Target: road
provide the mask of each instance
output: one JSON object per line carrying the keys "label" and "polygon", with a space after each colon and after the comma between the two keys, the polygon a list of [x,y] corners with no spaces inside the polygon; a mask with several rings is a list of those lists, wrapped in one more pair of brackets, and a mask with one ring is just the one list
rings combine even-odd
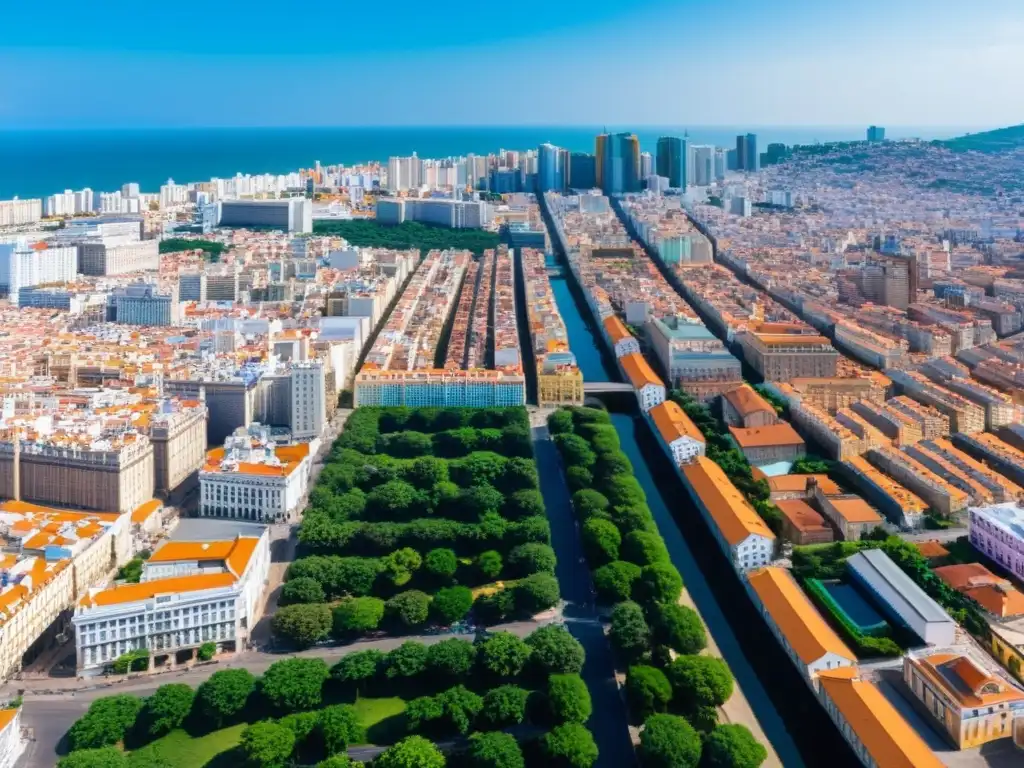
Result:
{"label": "road", "polygon": [[918,543],[928,541],[937,541],[941,543],[951,542],[968,535],[969,531],[967,527],[956,527],[940,530],[927,530],[917,533],[900,533],[899,536],[904,540]]}
{"label": "road", "polygon": [[[361,641],[343,646],[325,646],[294,654],[274,654],[257,651],[245,652],[225,661],[184,670],[117,680],[105,685],[103,678],[82,681],[71,678],[38,681],[38,686],[23,690],[22,726],[33,730],[34,736],[18,764],[18,768],[53,768],[60,743],[70,726],[86,711],[93,700],[106,696],[124,693],[140,696],[150,695],[160,686],[169,683],[185,683],[195,687],[216,671],[229,668],[244,668],[259,676],[274,662],[295,656],[323,658],[330,665],[346,654],[369,649],[388,651],[409,640],[432,644],[453,637],[450,633],[417,636],[391,637]],[[522,638],[541,626],[543,622],[521,621],[492,627],[490,631],[508,631]],[[18,688],[9,684],[0,689],[0,697],[6,700],[19,694]]]}
{"label": "road", "polygon": [[593,713],[587,725],[593,734],[599,750],[598,768],[624,768],[637,764],[628,728],[627,710],[616,683],[613,654],[595,609],[591,577],[583,558],[579,534],[571,507],[570,495],[563,476],[560,459],[547,427],[539,418],[533,418],[532,433],[541,489],[551,527],[552,542],[557,558],[556,572],[562,596],[566,603],[564,614],[567,628],[582,645],[586,654],[586,662],[582,674],[592,697]]}

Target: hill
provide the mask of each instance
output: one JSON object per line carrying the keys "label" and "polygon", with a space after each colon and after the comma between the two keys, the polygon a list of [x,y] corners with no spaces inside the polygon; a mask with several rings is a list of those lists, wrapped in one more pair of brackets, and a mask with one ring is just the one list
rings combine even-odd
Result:
{"label": "hill", "polygon": [[1024,147],[1024,125],[1018,125],[984,132],[965,135],[937,143],[954,151],[975,151],[991,153],[1008,151]]}

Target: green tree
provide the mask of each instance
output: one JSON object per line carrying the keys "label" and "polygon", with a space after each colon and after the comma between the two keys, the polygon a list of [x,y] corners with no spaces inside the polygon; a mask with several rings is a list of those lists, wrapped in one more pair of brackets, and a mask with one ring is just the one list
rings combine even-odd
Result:
{"label": "green tree", "polygon": [[635,584],[640,580],[641,568],[633,563],[622,561],[615,561],[600,567],[593,572],[594,585],[600,600],[607,603],[616,603],[630,599]]}
{"label": "green tree", "polygon": [[449,548],[439,548],[429,551],[425,559],[425,568],[429,574],[442,583],[448,583],[456,574],[458,567],[458,560],[454,551]]}
{"label": "green tree", "polygon": [[404,547],[393,552],[382,559],[383,572],[394,586],[403,586],[411,580],[412,576],[422,565],[422,557],[416,550],[410,547]]}
{"label": "green tree", "polygon": [[383,617],[385,608],[385,601],[371,597],[352,597],[342,601],[333,609],[332,618],[333,634],[337,637],[342,638],[352,635],[370,632],[378,628]]}
{"label": "green tree", "polygon": [[297,648],[308,648],[326,637],[330,633],[332,626],[332,616],[330,607],[324,604],[298,604],[282,607],[276,612],[271,623],[273,633],[275,637]]}
{"label": "green tree", "polygon": [[426,668],[428,649],[423,643],[416,641],[408,641],[386,654],[384,661],[385,676],[390,679],[401,678],[409,678],[421,674]]}
{"label": "green tree", "polygon": [[385,655],[380,651],[373,649],[358,651],[342,657],[331,669],[332,678],[346,684],[353,685],[358,691],[363,692],[367,683],[377,677],[384,665]]}
{"label": "green tree", "polygon": [[127,756],[127,762],[128,768],[175,768],[175,762],[172,758],[170,749],[165,748],[159,741],[134,751]]}
{"label": "green tree", "polygon": [[432,440],[430,436],[420,432],[410,431],[404,431],[381,435],[377,441],[377,452],[398,458],[409,459],[431,455],[433,448]]}
{"label": "green tree", "polygon": [[431,456],[422,456],[413,461],[405,470],[404,479],[418,489],[425,491],[431,490],[439,483],[447,482],[449,478],[447,461]]}
{"label": "green tree", "polygon": [[704,747],[702,765],[708,768],[758,768],[767,758],[767,749],[755,739],[747,728],[741,725],[723,724],[715,727],[708,737]]}
{"label": "green tree", "polygon": [[431,600],[430,596],[420,590],[411,590],[397,594],[385,603],[385,615],[405,628],[415,628],[426,622],[429,612]]}
{"label": "green tree", "polygon": [[556,674],[550,676],[548,681],[547,700],[550,713],[555,723],[573,722],[585,723],[592,713],[591,697],[585,683],[578,674]]}
{"label": "green tree", "polygon": [[374,762],[374,768],[444,768],[446,761],[442,752],[433,744],[425,738],[418,736],[409,736],[390,747],[380,754]]}
{"label": "green tree", "polygon": [[301,749],[319,727],[320,721],[320,711],[298,712],[287,715],[279,719],[278,723],[292,731],[295,736],[296,749]]}
{"label": "green tree", "polygon": [[468,757],[471,768],[524,768],[525,762],[521,749],[513,736],[509,734],[497,732],[475,733],[469,737]]}
{"label": "green tree", "polygon": [[243,710],[256,686],[256,678],[247,669],[227,669],[215,672],[205,681],[197,687],[194,705],[194,709],[200,721],[212,728],[221,728],[233,721]]}
{"label": "green tree", "polygon": [[501,477],[496,483],[498,490],[510,497],[515,497],[519,494],[528,494],[528,497],[517,497],[530,499],[527,507],[534,508],[538,502],[541,510],[539,514],[543,514],[543,501],[536,489],[538,485],[538,477],[535,462],[531,459],[520,457],[515,457],[508,459]]}
{"label": "green tree", "polygon": [[239,744],[239,750],[247,768],[284,768],[288,765],[295,743],[295,735],[291,730],[277,723],[267,721],[250,725],[242,732]]}
{"label": "green tree", "polygon": [[462,685],[458,685],[443,692],[436,697],[441,704],[445,720],[449,722],[456,731],[463,735],[469,732],[472,724],[479,714],[483,705],[483,698]]}
{"label": "green tree", "polygon": [[498,454],[490,451],[474,451],[463,458],[451,463],[448,470],[454,481],[465,487],[477,485],[494,486],[495,482],[503,475],[507,460]]}
{"label": "green tree", "polygon": [[189,685],[172,683],[161,686],[145,701],[135,727],[141,725],[148,737],[155,739],[182,725],[192,708],[196,692]]}
{"label": "green tree", "polygon": [[324,603],[326,598],[323,588],[319,582],[310,577],[302,577],[287,581],[282,588],[280,605]]}
{"label": "green tree", "polygon": [[450,638],[427,647],[426,662],[426,670],[432,677],[436,676],[443,680],[455,681],[465,679],[471,675],[477,652],[476,648],[471,642],[457,638]]}
{"label": "green tree", "polygon": [[127,756],[113,745],[99,748],[75,750],[60,760],[57,764],[57,768],[127,768],[128,764]]}
{"label": "green tree", "polygon": [[514,588],[515,606],[518,611],[532,615],[553,607],[557,604],[560,598],[560,593],[557,580],[551,573],[535,573],[517,582]]}
{"label": "green tree", "polygon": [[619,506],[628,507],[634,505],[646,503],[646,496],[638,481],[630,474],[620,474],[605,479],[601,485],[601,489],[609,501],[612,507]]}
{"label": "green tree", "polygon": [[594,567],[603,565],[618,559],[622,537],[615,525],[608,520],[596,516],[585,521],[582,527],[582,542],[589,563]]}
{"label": "green tree", "polygon": [[634,530],[625,535],[622,540],[622,559],[636,563],[642,567],[662,563],[669,563],[670,561],[667,549],[659,533],[638,530]]}
{"label": "green tree", "polygon": [[657,603],[676,603],[682,593],[683,583],[682,579],[675,567],[667,562],[659,562],[642,568],[640,578],[634,588],[644,600]]}
{"label": "green tree", "polygon": [[481,717],[491,728],[502,728],[507,726],[520,724],[525,721],[529,690],[513,685],[502,685],[488,690],[484,695]]}
{"label": "green tree", "polygon": [[517,491],[508,497],[502,507],[502,515],[508,519],[515,520],[531,517],[540,517],[545,515],[545,507],[542,495],[536,490],[531,488]]}
{"label": "green tree", "polygon": [[216,643],[212,642],[205,642],[200,645],[197,652],[198,661],[209,661],[216,655],[217,649]]}
{"label": "green tree", "polygon": [[508,632],[496,632],[491,635],[478,646],[478,663],[484,671],[497,678],[510,678],[517,677],[522,671],[530,657],[531,649],[522,639]]}
{"label": "green tree", "polygon": [[515,609],[515,596],[513,590],[509,588],[504,588],[491,593],[481,593],[474,602],[474,613],[478,622],[485,625],[496,624],[506,619]]}
{"label": "green tree", "polygon": [[731,696],[733,689],[733,679],[729,668],[722,659],[708,656],[680,656],[673,661],[667,669],[667,675],[672,685],[674,693],[674,700],[688,711],[693,711],[700,707],[713,707],[720,706]]}
{"label": "green tree", "polygon": [[593,484],[594,480],[592,472],[586,467],[578,465],[568,466],[565,471],[566,481],[570,492],[576,493],[582,490],[590,488]]}
{"label": "green tree", "polygon": [[597,760],[599,752],[592,735],[585,727],[577,723],[567,723],[554,727],[543,739],[543,746],[546,757],[555,766],[562,768],[590,768]]}
{"label": "green tree", "polygon": [[599,492],[590,488],[585,488],[574,493],[572,497],[572,503],[578,517],[585,521],[593,517],[607,517],[610,506],[607,498]]}
{"label": "green tree", "polygon": [[702,620],[695,610],[684,605],[663,603],[653,606],[651,610],[652,626],[656,643],[667,645],[679,654],[691,655],[700,653],[707,646],[707,636]]}
{"label": "green tree", "polygon": [[644,665],[636,665],[629,668],[627,677],[626,692],[631,712],[637,718],[644,719],[653,714],[666,711],[668,705],[672,697],[672,687],[666,675],[656,667]]}
{"label": "green tree", "polygon": [[537,543],[527,543],[514,547],[508,554],[508,565],[513,574],[518,577],[523,577],[538,573],[554,574],[556,563],[556,557],[554,551],[549,545]]}
{"label": "green tree", "polygon": [[611,508],[609,515],[611,520],[621,532],[628,533],[634,531],[655,531],[656,527],[649,509],[645,503],[641,502],[627,505],[617,505]]}
{"label": "green tree", "polygon": [[548,417],[548,428],[552,436],[573,432],[573,425],[572,414],[566,410],[557,410]]}
{"label": "green tree", "polygon": [[655,714],[647,718],[640,736],[639,756],[642,768],[697,768],[701,758],[702,746],[700,736],[688,722],[681,717],[665,714]]}
{"label": "green tree", "polygon": [[324,760],[317,763],[316,768],[354,768],[361,767],[362,764],[351,760],[347,754],[337,754],[329,757]]}
{"label": "green tree", "polygon": [[344,751],[349,745],[362,743],[365,739],[365,731],[361,724],[359,714],[353,706],[343,704],[326,707],[319,714],[319,727],[318,731],[326,753],[330,755]]}
{"label": "green tree", "polygon": [[123,740],[126,734],[134,724],[143,705],[142,700],[134,696],[122,694],[100,698],[93,701],[84,715],[72,725],[68,732],[68,742],[70,750],[94,749],[113,745]]}
{"label": "green tree", "polygon": [[289,712],[313,709],[321,705],[323,684],[329,676],[329,670],[323,659],[313,658],[290,658],[273,663],[264,674],[261,681],[261,692],[270,705],[281,711]]}
{"label": "green tree", "polygon": [[609,638],[612,645],[626,661],[634,661],[638,659],[649,649],[650,641],[650,632],[641,608],[638,604],[631,602],[624,602],[616,605],[613,610],[610,619],[610,625]]}
{"label": "green tree", "polygon": [[548,625],[533,631],[525,640],[531,651],[531,664],[543,675],[575,673],[581,672],[585,661],[585,652],[583,647],[564,626]]}
{"label": "green tree", "polygon": [[365,515],[370,519],[377,520],[407,520],[418,516],[424,509],[423,497],[412,484],[399,480],[391,480],[376,487],[367,494]]}
{"label": "green tree", "polygon": [[560,452],[567,467],[578,466],[589,470],[595,464],[597,457],[587,441],[583,438],[574,434],[559,434],[554,437],[554,441]]}
{"label": "green tree", "polygon": [[476,567],[481,576],[487,581],[492,581],[496,579],[501,575],[503,567],[503,561],[501,556],[497,551],[489,550],[480,554],[476,560]]}

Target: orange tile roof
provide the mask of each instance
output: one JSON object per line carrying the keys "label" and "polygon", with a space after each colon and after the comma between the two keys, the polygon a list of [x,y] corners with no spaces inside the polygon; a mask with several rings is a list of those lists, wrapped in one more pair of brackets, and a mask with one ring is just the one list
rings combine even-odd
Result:
{"label": "orange tile roof", "polygon": [[921,555],[929,559],[936,559],[948,556],[950,553],[942,544],[937,541],[928,541],[918,542],[916,546]]}
{"label": "orange tile roof", "polygon": [[976,563],[943,566],[934,569],[934,573],[950,586],[978,602],[986,611],[998,617],[1003,618],[1024,614],[1024,595],[1007,580],[1001,578],[987,569],[984,565]]}
{"label": "orange tile roof", "polygon": [[237,577],[241,578],[258,545],[259,539],[255,537],[238,537],[235,541],[232,550],[225,560],[226,567]]}
{"label": "orange tile roof", "polygon": [[619,358],[626,374],[634,388],[639,389],[647,385],[664,386],[663,382],[655,373],[641,353],[631,353]]}
{"label": "orange tile roof", "polygon": [[178,593],[229,587],[235,583],[236,577],[229,572],[215,574],[175,577],[131,584],[121,584],[82,598],[80,604],[86,607],[113,605],[150,599],[157,595]]}
{"label": "orange tile roof", "polygon": [[650,409],[650,414],[658,430],[665,442],[669,444],[682,437],[689,437],[701,443],[705,442],[704,436],[679,405],[673,401],[666,401]]}
{"label": "orange tile roof", "polygon": [[751,572],[748,576],[748,581],[774,622],[803,663],[808,665],[819,660],[829,652],[854,662],[857,658],[820,615],[789,572],[781,568],[769,566]]}
{"label": "orange tile roof", "polygon": [[131,513],[131,521],[134,523],[142,523],[163,506],[161,500],[153,499],[142,504]]}
{"label": "orange tile roof", "polygon": [[942,768],[943,764],[927,746],[918,733],[912,728],[874,684],[860,678],[857,667],[842,667],[820,672],[818,676],[819,684],[877,765],[886,768]]}
{"label": "orange tile roof", "polygon": [[632,335],[617,315],[611,314],[603,320],[603,326],[608,334],[613,345],[626,338],[632,338]]}
{"label": "orange tile roof", "polygon": [[744,384],[726,392],[722,395],[741,416],[747,416],[761,412],[768,412],[773,416],[777,415],[775,409],[758,393],[749,384]]}
{"label": "orange tile roof", "polygon": [[734,439],[741,448],[756,448],[778,446],[794,446],[805,445],[804,441],[790,424],[783,422],[781,423],[767,426],[746,428],[729,426],[729,430]]}
{"label": "orange tile roof", "polygon": [[723,536],[730,545],[739,544],[749,536],[755,534],[773,540],[776,536],[750,505],[717,464],[703,456],[698,456],[695,461],[682,467],[683,473],[716,523]]}
{"label": "orange tile roof", "polygon": [[838,485],[825,474],[790,474],[771,477],[764,476],[771,491],[780,493],[787,492],[807,492],[808,483],[811,478],[815,480],[818,486],[826,496],[838,495],[842,492]]}
{"label": "orange tile roof", "polygon": [[110,522],[116,521],[120,513],[112,513],[78,510],[70,510],[44,506],[16,500],[8,500],[0,503],[0,511],[15,513],[40,513],[50,515],[52,519],[59,519],[69,521],[73,521],[88,518],[93,518]]}
{"label": "orange tile roof", "polygon": [[1000,703],[1024,701],[1024,693],[988,673],[968,656],[938,653],[925,657],[909,657],[918,670],[964,709],[984,707]]}
{"label": "orange tile roof", "polygon": [[825,530],[829,530],[822,515],[801,499],[792,499],[788,500],[780,500],[774,503],[783,515],[795,529],[803,533]]}
{"label": "orange tile roof", "polygon": [[832,505],[848,523],[882,523],[882,518],[874,508],[860,497],[850,499],[833,499],[829,500]]}

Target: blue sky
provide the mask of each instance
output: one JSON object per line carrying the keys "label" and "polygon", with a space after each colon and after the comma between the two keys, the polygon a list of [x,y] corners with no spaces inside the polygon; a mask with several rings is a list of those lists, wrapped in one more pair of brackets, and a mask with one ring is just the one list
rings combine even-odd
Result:
{"label": "blue sky", "polygon": [[986,0],[968,5],[952,0],[585,0],[519,0],[515,4],[464,0],[306,1],[220,0],[204,3],[140,3],[136,0],[51,0],[47,4],[9,3],[0,31],[0,128],[161,127],[199,125],[569,125],[833,125],[996,126],[1024,122],[1018,79],[1024,68],[1024,1]]}

